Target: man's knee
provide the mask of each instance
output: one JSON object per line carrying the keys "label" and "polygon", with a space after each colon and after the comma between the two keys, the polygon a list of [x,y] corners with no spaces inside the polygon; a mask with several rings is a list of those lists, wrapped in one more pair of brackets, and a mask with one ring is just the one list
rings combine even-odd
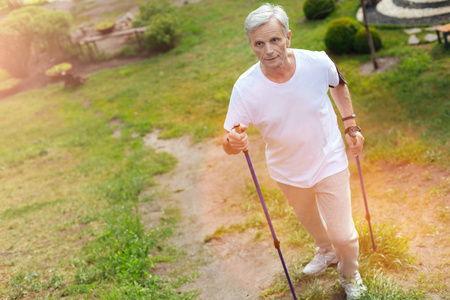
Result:
{"label": "man's knee", "polygon": [[350,234],[334,234],[329,236],[330,239],[335,248],[349,247],[353,247],[354,245],[358,245],[358,238],[359,238],[358,234],[356,230],[355,230]]}

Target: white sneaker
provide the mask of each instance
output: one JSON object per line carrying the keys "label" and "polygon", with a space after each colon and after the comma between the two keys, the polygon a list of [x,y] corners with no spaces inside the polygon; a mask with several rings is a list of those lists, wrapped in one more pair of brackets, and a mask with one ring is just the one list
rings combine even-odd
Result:
{"label": "white sneaker", "polygon": [[367,287],[364,284],[358,271],[356,271],[353,276],[349,277],[341,274],[339,278],[342,286],[344,289],[346,293],[347,297],[348,300],[353,300],[360,299],[361,295],[366,291],[367,291]]}
{"label": "white sneaker", "polygon": [[328,251],[327,253],[327,249],[318,249],[316,254],[312,261],[306,265],[302,272],[305,274],[310,275],[318,275],[322,273],[332,264],[336,264],[338,261],[334,251]]}

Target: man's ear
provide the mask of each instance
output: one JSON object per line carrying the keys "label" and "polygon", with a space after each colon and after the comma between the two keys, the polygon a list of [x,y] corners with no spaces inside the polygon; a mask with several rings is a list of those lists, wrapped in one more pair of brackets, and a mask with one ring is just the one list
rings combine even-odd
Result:
{"label": "man's ear", "polygon": [[290,46],[291,39],[291,35],[292,33],[290,29],[286,37],[287,39],[287,48],[291,47]]}

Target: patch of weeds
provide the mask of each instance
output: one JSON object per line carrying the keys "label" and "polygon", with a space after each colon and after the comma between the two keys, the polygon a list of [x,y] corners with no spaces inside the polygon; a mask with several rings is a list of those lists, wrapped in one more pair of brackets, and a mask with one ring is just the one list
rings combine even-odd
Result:
{"label": "patch of weeds", "polygon": [[414,268],[414,259],[406,253],[409,247],[407,238],[396,233],[396,227],[388,223],[376,226],[372,224],[374,239],[376,247],[376,252],[373,251],[370,233],[367,222],[361,220],[357,222],[356,227],[359,234],[360,258],[359,258],[362,269],[369,268],[383,268],[397,270],[410,270]]}
{"label": "patch of weeds", "polygon": [[16,275],[9,279],[8,283],[11,291],[9,295],[10,299],[18,299],[21,297],[40,290],[42,289],[42,284],[40,281],[40,274],[37,272],[32,272],[24,274],[21,273]]}
{"label": "patch of weeds", "polygon": [[[448,299],[449,291],[449,287],[445,278],[448,278],[448,265],[443,264],[443,266],[438,268],[432,273],[426,272],[428,273],[420,273],[417,282],[418,287],[429,292],[424,294],[427,296],[432,296],[428,294],[433,294],[435,299]],[[433,299],[430,297],[426,297],[426,299]],[[438,297],[441,296],[441,298]]]}
{"label": "patch of weeds", "polygon": [[27,274],[20,273],[10,278],[8,282],[9,286],[9,299],[19,299],[25,296],[42,291],[44,288],[48,291],[53,291],[58,290],[62,288],[64,284],[64,276],[55,274],[48,279],[43,279],[40,273],[34,271]]}
{"label": "patch of weeds", "polygon": [[[304,299],[325,300],[339,298],[344,297],[343,290],[337,278],[338,274],[335,268],[331,268],[321,275],[317,277],[313,276],[309,276],[302,273],[302,269],[310,260],[303,260],[302,263],[297,264],[288,271],[293,282],[296,295],[298,299]],[[272,284],[272,287],[261,294],[266,297],[264,299],[279,299],[285,295],[291,295],[291,291],[284,273],[280,273]]]}
{"label": "patch of weeds", "polygon": [[177,161],[175,157],[165,152],[155,153],[156,152],[136,151],[128,156],[124,170],[118,173],[110,180],[100,187],[107,199],[113,203],[117,203],[131,201],[136,201],[144,190],[145,187],[151,184],[149,177],[159,174],[165,173],[173,167]]}
{"label": "patch of weeds", "polygon": [[[84,260],[84,266],[80,268],[75,277],[76,284],[89,284],[99,280],[139,281],[148,275],[148,270],[155,265],[149,251],[157,244],[158,233],[154,237],[147,236],[138,216],[134,216],[126,206],[119,206],[109,213],[105,218],[109,220],[105,229],[94,242],[86,246],[87,255]],[[129,213],[122,213],[126,211]]]}
{"label": "patch of weeds", "polygon": [[400,131],[389,131],[384,138],[386,141],[385,145],[374,148],[369,151],[367,156],[372,160],[382,160],[387,157],[391,160],[399,164],[408,162],[419,163],[423,164],[433,162],[428,159],[432,158],[426,153],[429,153],[429,148],[424,141],[418,140]]}
{"label": "patch of weeds", "polygon": [[418,291],[409,291],[404,289],[397,284],[394,279],[390,277],[380,269],[376,269],[371,271],[365,272],[363,278],[368,290],[361,298],[363,300],[376,300],[380,299],[393,300],[417,300],[424,299],[422,292]]}
{"label": "patch of weeds", "polygon": [[170,279],[157,276],[150,276],[144,280],[142,284],[117,285],[114,289],[101,293],[102,298],[114,300],[129,299],[156,299],[179,300],[186,300],[195,299],[197,295],[197,292],[190,292],[178,293],[173,285],[173,283]]}
{"label": "patch of weeds", "polygon": [[[107,299],[145,299],[149,297],[153,299],[189,299],[189,293],[176,296],[171,280],[155,276],[150,273],[157,261],[172,261],[176,255],[176,250],[164,245],[164,241],[171,235],[176,222],[175,213],[167,212],[160,227],[154,227],[150,231],[146,231],[138,215],[132,210],[133,204],[129,203],[117,206],[104,216],[107,224],[103,232],[99,234],[96,240],[85,246],[86,257],[73,262],[77,268],[74,284],[69,286],[63,294],[70,295],[100,293]],[[107,289],[101,288],[102,283],[108,284],[112,282],[116,283]]]}
{"label": "patch of weeds", "polygon": [[209,242],[215,239],[219,239],[223,236],[227,234],[235,234],[242,233],[251,228],[262,228],[264,224],[264,220],[260,217],[259,216],[255,216],[245,222],[233,224],[227,226],[223,225],[218,228],[212,235],[207,235],[204,240],[205,243]]}
{"label": "patch of weeds", "polygon": [[411,51],[408,56],[404,56],[400,64],[399,69],[404,72],[407,73],[416,73],[416,74],[424,72],[428,70],[430,66],[430,64],[431,58],[429,54],[425,52]]}
{"label": "patch of weeds", "polygon": [[445,178],[443,181],[443,183],[431,189],[432,196],[436,198],[443,198],[449,194],[450,192],[450,178]]}
{"label": "patch of weeds", "polygon": [[60,289],[64,286],[65,280],[64,281],[64,276],[55,274],[49,280],[45,282],[45,285],[46,289],[54,290],[58,290]]}
{"label": "patch of weeds", "polygon": [[450,207],[448,206],[442,206],[438,207],[438,219],[443,222],[447,222],[450,218]]}

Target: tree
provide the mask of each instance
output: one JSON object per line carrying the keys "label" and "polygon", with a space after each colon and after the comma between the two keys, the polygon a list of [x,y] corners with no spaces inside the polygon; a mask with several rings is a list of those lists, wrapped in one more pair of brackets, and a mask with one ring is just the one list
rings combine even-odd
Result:
{"label": "tree", "polygon": [[48,52],[54,56],[59,54],[63,55],[65,51],[63,42],[69,38],[70,34],[70,26],[71,16],[67,13],[59,11],[52,11],[37,7],[31,6],[18,9],[12,12],[4,19],[0,20],[0,67],[7,69],[10,73],[16,77],[25,77],[28,72],[28,64],[34,49]]}
{"label": "tree", "polygon": [[369,46],[373,64],[374,65],[374,69],[377,70],[378,68],[378,64],[376,60],[375,51],[375,49],[368,22],[366,13],[365,4],[364,0],[360,0],[362,10],[363,14],[364,22],[366,30],[367,38]]}

